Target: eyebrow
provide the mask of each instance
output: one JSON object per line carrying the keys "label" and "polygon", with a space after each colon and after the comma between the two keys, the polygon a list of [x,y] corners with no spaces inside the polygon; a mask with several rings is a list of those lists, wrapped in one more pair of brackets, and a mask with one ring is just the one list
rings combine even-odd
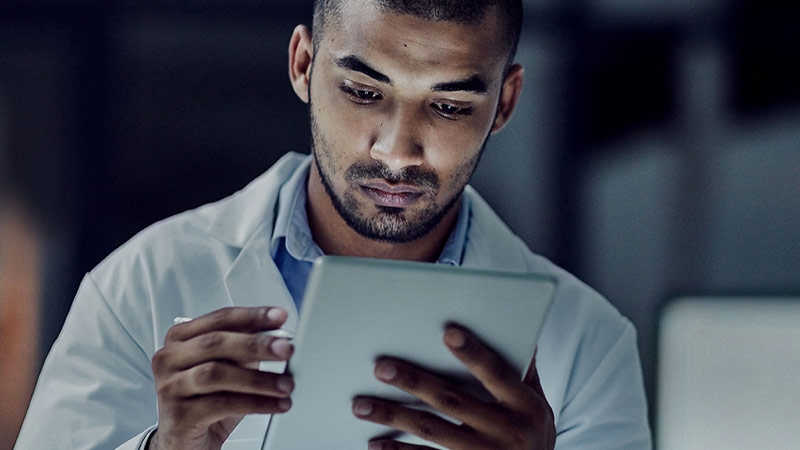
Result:
{"label": "eyebrow", "polygon": [[487,84],[476,75],[462,80],[440,83],[433,86],[432,90],[436,92],[470,92],[478,94],[486,94],[488,91]]}
{"label": "eyebrow", "polygon": [[[477,75],[473,75],[469,77],[461,80],[438,83],[430,89],[435,92],[470,92],[482,95],[486,94],[488,90],[487,84]],[[342,69],[349,70],[361,73],[381,83],[392,85],[391,79],[386,75],[380,72],[372,67],[355,55],[349,55],[333,59],[335,64]]]}
{"label": "eyebrow", "polygon": [[391,81],[389,77],[371,67],[355,55],[349,55],[335,59],[335,64],[341,68],[348,70],[359,72],[379,82],[391,85]]}

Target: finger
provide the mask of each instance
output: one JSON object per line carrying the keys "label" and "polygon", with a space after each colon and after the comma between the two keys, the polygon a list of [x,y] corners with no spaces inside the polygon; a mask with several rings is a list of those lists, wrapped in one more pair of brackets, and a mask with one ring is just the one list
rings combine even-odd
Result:
{"label": "finger", "polygon": [[236,416],[243,416],[249,414],[277,414],[287,412],[292,406],[291,399],[235,393],[219,393],[211,395],[205,395],[170,404],[168,411],[160,411],[160,415],[184,418],[186,423],[201,424],[208,426],[219,421]]}
{"label": "finger", "polygon": [[491,426],[494,421],[504,413],[496,402],[488,403],[480,400],[460,387],[430,372],[403,361],[390,358],[381,358],[375,365],[375,375],[380,381],[394,386],[414,396],[440,412],[477,429],[484,429]]}
{"label": "finger", "polygon": [[469,331],[459,326],[449,326],[445,332],[445,343],[451,350],[498,400],[500,404],[507,407],[505,416],[498,419],[499,427],[487,428],[486,432],[505,444],[502,448],[511,448],[510,443],[526,443],[519,448],[528,448],[532,442],[546,443],[550,449],[555,441],[555,429],[553,412],[542,391],[535,368],[528,376],[531,382],[535,382],[539,385],[538,389],[529,387],[500,355],[487,346]]}
{"label": "finger", "polygon": [[218,360],[223,360],[233,362],[243,366],[259,361],[287,361],[293,352],[294,346],[286,339],[273,337],[258,333],[210,332],[195,337],[186,341],[175,342],[157,351],[153,358],[153,368],[155,372],[184,370],[201,363]]}
{"label": "finger", "polygon": [[218,362],[209,362],[176,374],[158,383],[157,388],[159,397],[167,399],[185,399],[217,392],[225,392],[257,395],[275,397],[288,397],[294,388],[294,382],[290,375],[273,373],[250,369],[246,369],[235,365]]}
{"label": "finger", "polygon": [[[418,410],[368,397],[358,397],[354,400],[352,409],[355,416],[363,420],[383,425],[415,435],[430,442],[452,449],[467,448],[482,448],[479,437],[469,428],[460,426],[443,418],[429,412]],[[379,442],[383,445],[390,445],[387,441],[372,441]],[[400,445],[399,443],[393,441],[391,445]],[[415,447],[395,447],[399,448],[417,448]]]}
{"label": "finger", "polygon": [[517,410],[525,410],[530,406],[532,401],[530,389],[522,382],[520,374],[509,365],[498,353],[491,349],[473,334],[460,326],[451,325],[446,328],[444,339],[445,343],[451,351],[500,403]]}
{"label": "finger", "polygon": [[177,341],[184,341],[200,335],[215,331],[223,331],[252,332],[266,331],[278,328],[287,320],[288,314],[285,310],[275,307],[262,307],[254,308],[230,307],[217,310],[187,322],[172,326],[168,331],[166,337],[166,342]]}
{"label": "finger", "polygon": [[374,441],[371,441],[368,446],[368,450],[437,450],[432,447],[420,445],[411,444],[403,442],[395,441],[378,440]]}
{"label": "finger", "polygon": [[543,389],[536,365],[536,357],[538,352],[538,348],[537,348],[527,371],[524,378],[524,383],[528,386],[536,391],[540,395],[544,398],[544,393]]}

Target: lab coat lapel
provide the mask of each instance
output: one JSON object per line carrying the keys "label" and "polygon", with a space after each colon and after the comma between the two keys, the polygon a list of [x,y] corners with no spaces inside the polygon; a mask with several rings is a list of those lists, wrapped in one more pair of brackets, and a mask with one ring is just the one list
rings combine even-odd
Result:
{"label": "lab coat lapel", "polygon": [[[288,319],[282,328],[294,332],[297,326],[298,314],[295,304],[276,265],[271,257],[270,245],[273,225],[275,218],[274,208],[263,211],[263,221],[250,235],[225,276],[224,281],[231,305],[244,307],[275,306],[285,309],[288,313]],[[239,424],[223,445],[223,450],[248,450],[260,448],[271,419],[271,415],[247,415]],[[286,366],[284,362],[261,361],[260,370],[280,373],[284,371]],[[262,194],[277,195],[278,185],[288,178],[289,170],[283,170],[282,175],[277,177]],[[275,206],[275,199],[254,194],[253,198],[243,198],[246,207],[249,202],[261,201]]]}
{"label": "lab coat lapel", "polygon": [[269,228],[265,225],[258,231],[254,235],[241,251],[233,263],[224,280],[229,297],[233,306],[255,307],[262,306],[275,306],[285,309],[289,314],[289,318],[284,326],[287,330],[294,331],[297,323],[297,311],[293,300],[277,267],[270,256],[270,233],[262,228]]}
{"label": "lab coat lapel", "polygon": [[[277,198],[280,187],[294,172],[304,159],[299,155],[290,154],[285,157],[270,170],[262,179],[257,181],[252,189],[247,189],[239,196],[236,208],[259,211],[260,222],[251,221],[243,230],[234,225],[216,230],[219,236],[227,236],[234,245],[242,240],[241,249],[224,278],[224,282],[231,305],[245,307],[273,306],[282,308],[288,312],[288,318],[282,328],[292,332],[296,331],[298,319],[298,311],[281,275],[271,256],[271,240],[277,207]],[[278,362],[262,362],[261,369],[266,371],[283,372],[286,364]]]}
{"label": "lab coat lapel", "polygon": [[528,265],[524,253],[520,250],[525,248],[521,241],[497,215],[484,199],[471,187],[467,185],[464,195],[469,195],[472,211],[469,231],[462,266],[467,267],[528,271]]}
{"label": "lab coat lapel", "polygon": [[294,331],[297,323],[297,311],[293,300],[277,267],[272,260],[270,247],[280,188],[308,158],[302,155],[289,153],[249,186],[235,195],[227,205],[225,210],[215,212],[216,219],[209,226],[209,233],[235,247],[239,247],[240,251],[225,276],[224,281],[231,305],[248,307],[267,306],[276,306],[284,309],[290,314],[284,328]]}

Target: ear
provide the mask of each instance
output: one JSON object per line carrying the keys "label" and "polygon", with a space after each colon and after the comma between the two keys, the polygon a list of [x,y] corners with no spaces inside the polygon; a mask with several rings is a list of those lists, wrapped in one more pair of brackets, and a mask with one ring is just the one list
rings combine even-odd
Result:
{"label": "ear", "polygon": [[503,83],[495,118],[491,131],[492,134],[496,133],[502,129],[510,119],[512,115],[520,95],[522,88],[524,76],[524,70],[522,66],[518,64],[514,64],[510,68]]}
{"label": "ear", "polygon": [[294,30],[291,37],[289,47],[289,77],[296,95],[305,103],[309,103],[309,90],[311,70],[313,58],[313,41],[311,31],[304,25],[298,25]]}

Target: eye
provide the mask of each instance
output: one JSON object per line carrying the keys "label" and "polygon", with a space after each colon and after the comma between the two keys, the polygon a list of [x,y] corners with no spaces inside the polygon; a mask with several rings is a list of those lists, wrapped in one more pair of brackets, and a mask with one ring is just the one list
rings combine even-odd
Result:
{"label": "eye", "polygon": [[353,102],[361,104],[370,104],[382,99],[380,92],[368,89],[351,86],[347,84],[342,84],[339,89],[346,94]]}
{"label": "eye", "polygon": [[440,115],[446,118],[451,119],[456,119],[462,116],[468,116],[472,114],[472,107],[461,107],[448,103],[441,101],[431,102],[431,107]]}

